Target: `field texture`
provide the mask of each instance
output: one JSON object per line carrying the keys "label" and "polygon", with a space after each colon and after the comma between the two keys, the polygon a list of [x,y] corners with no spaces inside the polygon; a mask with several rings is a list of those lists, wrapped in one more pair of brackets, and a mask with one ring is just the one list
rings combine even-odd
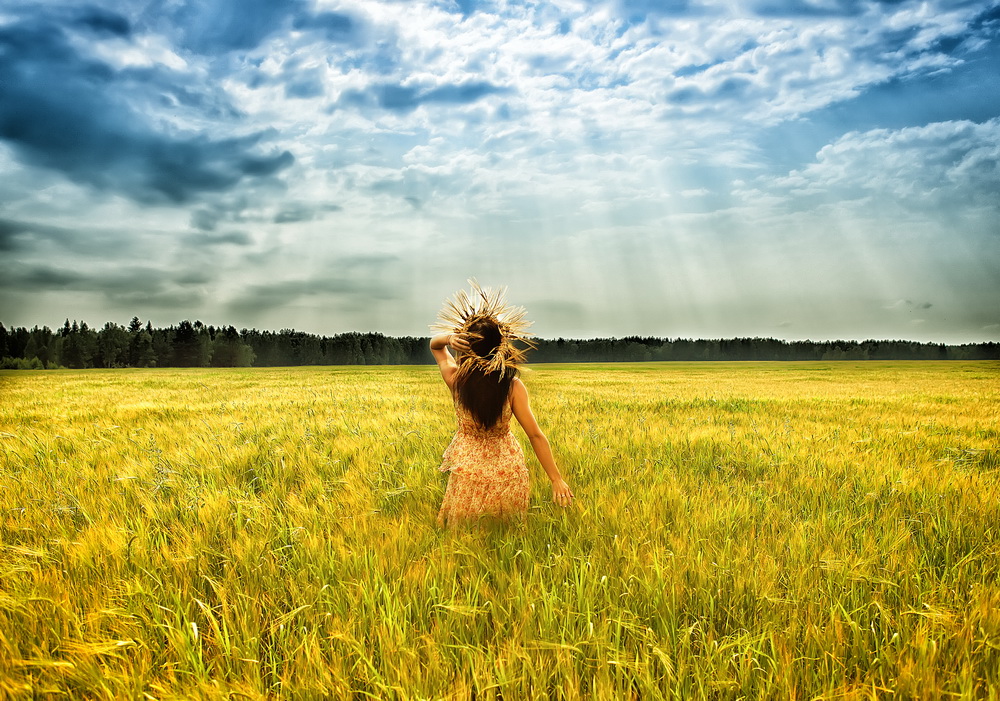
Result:
{"label": "field texture", "polygon": [[143,698],[576,698],[712,699],[1000,698],[1000,363],[870,363],[577,365],[539,366],[526,377],[535,411],[579,502],[566,512],[552,505],[543,473],[531,457],[535,486],[527,528],[441,531],[433,523],[445,482],[437,467],[455,427],[446,389],[433,367],[23,372],[0,373],[0,697]]}

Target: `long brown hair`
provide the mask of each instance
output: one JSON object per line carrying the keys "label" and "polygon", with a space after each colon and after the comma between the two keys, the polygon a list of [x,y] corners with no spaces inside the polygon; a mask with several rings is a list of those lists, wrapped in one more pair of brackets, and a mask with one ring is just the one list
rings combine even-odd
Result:
{"label": "long brown hair", "polygon": [[[455,381],[455,389],[459,400],[483,429],[489,429],[496,425],[502,414],[504,404],[507,400],[512,382],[517,375],[516,369],[487,372],[472,357],[462,358]],[[474,336],[470,342],[472,354],[481,358],[488,359],[501,345],[501,331],[494,320],[486,318],[475,321],[468,328],[468,332]]]}

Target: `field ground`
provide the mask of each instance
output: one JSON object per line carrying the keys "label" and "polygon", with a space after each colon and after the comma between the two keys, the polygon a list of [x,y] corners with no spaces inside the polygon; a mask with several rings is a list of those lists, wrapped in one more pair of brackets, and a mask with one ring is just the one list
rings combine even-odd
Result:
{"label": "field ground", "polygon": [[440,532],[433,524],[445,481],[436,468],[455,427],[450,402],[434,367],[0,372],[0,697],[141,698],[492,698],[737,699],[1000,698],[1000,363],[869,363],[540,365],[526,377],[534,409],[579,500],[565,513],[551,503],[541,470],[531,458],[534,484],[528,527]]}

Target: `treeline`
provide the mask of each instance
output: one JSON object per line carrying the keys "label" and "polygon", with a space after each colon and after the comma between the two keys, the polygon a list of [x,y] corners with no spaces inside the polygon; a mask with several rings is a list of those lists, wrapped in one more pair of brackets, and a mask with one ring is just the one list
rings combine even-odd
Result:
{"label": "treeline", "polygon": [[[47,327],[8,329],[0,323],[0,369],[155,367],[225,367],[329,365],[385,365],[433,363],[426,337],[391,337],[376,333],[347,333],[324,337],[288,329],[276,332],[208,325],[185,320],[174,326],[156,328],[135,316],[126,327],[108,321],[100,330],[89,327],[85,322],[69,321],[55,331]],[[712,340],[676,339],[634,336],[625,338],[537,340],[537,348],[530,354],[530,362],[613,362],[754,360],[766,361],[821,360],[983,360],[1000,359],[1000,343],[950,345],[901,341],[785,341],[768,338],[743,338]]]}
{"label": "treeline", "polygon": [[1000,344],[991,342],[974,344],[950,345],[897,340],[786,341],[770,338],[745,338],[700,340],[634,337],[580,340],[541,340],[531,356],[531,362],[591,362],[708,361],[913,360],[983,360],[1000,359]]}
{"label": "treeline", "polygon": [[376,333],[348,333],[325,337],[287,329],[276,332],[243,329],[238,331],[232,326],[214,326],[186,320],[174,326],[157,328],[135,316],[126,327],[108,321],[100,330],[89,327],[86,322],[68,321],[56,331],[46,327],[8,329],[0,323],[0,369],[155,367],[229,367],[372,364],[418,364],[432,362],[425,338],[395,338]]}

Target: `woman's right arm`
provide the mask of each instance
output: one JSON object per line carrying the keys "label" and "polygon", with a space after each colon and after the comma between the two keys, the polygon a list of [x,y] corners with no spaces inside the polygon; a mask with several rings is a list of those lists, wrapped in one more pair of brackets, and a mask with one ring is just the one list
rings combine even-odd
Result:
{"label": "woman's right arm", "polygon": [[557,467],[547,438],[538,425],[531,408],[526,387],[519,378],[515,378],[512,384],[511,397],[512,409],[515,417],[527,435],[536,456],[551,482],[554,501],[561,506],[568,506],[573,498],[573,494],[569,486],[565,481]]}
{"label": "woman's right arm", "polygon": [[444,333],[434,336],[430,341],[430,349],[441,371],[442,377],[449,388],[453,387],[455,374],[458,368],[457,362],[450,352],[447,346],[451,346],[458,350],[464,352],[469,350],[468,342],[463,334]]}

